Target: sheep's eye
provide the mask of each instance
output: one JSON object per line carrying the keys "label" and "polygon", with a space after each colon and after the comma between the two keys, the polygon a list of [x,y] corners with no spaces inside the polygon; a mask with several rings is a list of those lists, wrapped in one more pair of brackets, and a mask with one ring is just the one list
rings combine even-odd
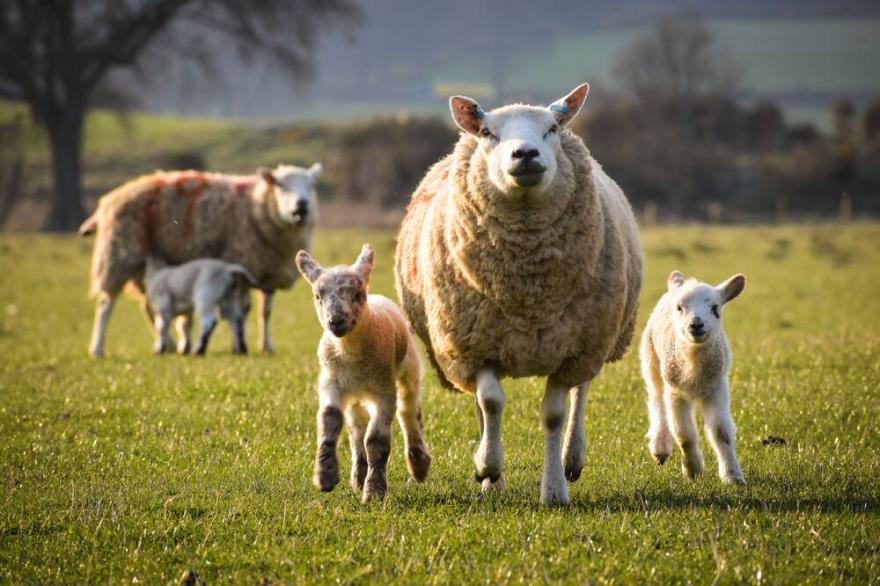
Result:
{"label": "sheep's eye", "polygon": [[720,318],[719,307],[717,304],[713,304],[711,308],[711,310],[713,314],[716,318]]}
{"label": "sheep's eye", "polygon": [[480,131],[480,135],[483,137],[488,138],[494,138],[494,136],[489,130],[487,127],[482,127]]}
{"label": "sheep's eye", "polygon": [[681,313],[683,310],[682,306],[679,303],[676,308],[679,313]]}
{"label": "sheep's eye", "polygon": [[316,301],[321,299],[320,293],[315,293],[314,297]]}
{"label": "sheep's eye", "polygon": [[356,293],[355,298],[358,301],[362,301],[364,298],[364,293],[361,291],[360,291]]}
{"label": "sheep's eye", "polygon": [[546,138],[552,134],[556,134],[558,132],[559,128],[558,124],[554,124],[554,125],[550,127],[547,131],[544,136]]}

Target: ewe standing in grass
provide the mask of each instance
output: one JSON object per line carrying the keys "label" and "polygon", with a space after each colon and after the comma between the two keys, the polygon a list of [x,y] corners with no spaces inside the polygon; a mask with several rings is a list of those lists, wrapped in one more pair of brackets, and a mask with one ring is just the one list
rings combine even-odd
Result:
{"label": "ewe standing in grass", "polygon": [[735,427],[729,411],[728,374],[732,361],[732,354],[721,323],[722,306],[742,293],[745,285],[745,276],[739,273],[716,287],[690,279],[686,281],[680,272],[674,271],[667,279],[668,292],[663,295],[649,318],[641,342],[640,353],[642,373],[647,387],[650,424],[648,434],[650,454],[662,465],[671,454],[673,436],[683,455],[682,470],[689,478],[701,474],[704,468],[694,413],[695,404],[699,404],[704,417],[705,431],[717,457],[719,475],[723,482],[745,484],[744,478],[735,454]]}
{"label": "ewe standing in grass", "polygon": [[182,354],[190,353],[191,344],[191,329],[193,312],[199,316],[201,333],[194,353],[202,356],[206,351],[208,342],[217,322],[216,313],[218,309],[221,317],[228,321],[233,332],[233,352],[239,354],[247,353],[244,329],[244,321],[250,309],[250,287],[255,284],[254,279],[243,266],[214,259],[199,259],[171,267],[152,257],[147,260],[145,275],[147,300],[155,315],[156,340],[154,350],[158,355],[171,350],[170,324],[174,317],[183,316],[182,320],[178,322],[179,330],[178,351]]}
{"label": "ewe standing in grass", "polygon": [[[545,441],[541,502],[568,504],[567,479],[574,481],[582,474],[585,447],[584,410],[588,385],[605,363],[623,357],[632,338],[642,275],[642,250],[634,217],[624,194],[593,159],[581,139],[565,129],[579,111],[589,91],[586,83],[547,108],[514,104],[486,113],[470,98],[453,97],[450,101],[453,119],[464,132],[452,153],[431,168],[414,194],[399,234],[396,269],[397,287],[406,312],[443,381],[476,397],[481,439],[475,458],[476,476],[485,490],[502,489],[501,417],[506,399],[499,380],[503,377],[548,376],[541,412]],[[563,447],[562,428],[566,417],[566,395],[571,394],[571,408]]]}
{"label": "ewe standing in grass", "polygon": [[336,448],[342,424],[343,410],[348,424],[352,457],[351,486],[357,492],[363,490],[363,501],[384,495],[387,487],[386,468],[390,453],[391,421],[396,413],[404,438],[406,461],[410,475],[421,483],[427,476],[431,460],[423,438],[421,407],[421,366],[415,342],[402,312],[392,301],[380,295],[367,295],[367,287],[374,265],[374,252],[366,243],[354,266],[324,269],[304,250],[296,256],[297,266],[312,287],[319,321],[325,330],[318,347],[318,356],[322,368],[319,380],[318,445],[314,475],[314,484],[323,491],[331,491],[340,480]]}
{"label": "ewe standing in grass", "polygon": [[[203,257],[217,258],[245,266],[262,292],[259,324],[262,351],[272,352],[269,321],[274,291],[292,287],[298,275],[294,265],[294,256],[299,249],[310,248],[316,215],[315,182],[322,169],[319,162],[307,169],[282,164],[273,170],[263,169],[251,177],[193,172],[159,172],[130,181],[101,198],[96,212],[79,227],[81,236],[97,232],[92,264],[92,294],[98,298],[90,349],[92,356],[103,356],[106,329],[115,300],[125,284],[130,281],[143,293],[143,273],[146,259],[152,255],[174,265]],[[152,314],[145,304],[148,320],[152,323]]]}

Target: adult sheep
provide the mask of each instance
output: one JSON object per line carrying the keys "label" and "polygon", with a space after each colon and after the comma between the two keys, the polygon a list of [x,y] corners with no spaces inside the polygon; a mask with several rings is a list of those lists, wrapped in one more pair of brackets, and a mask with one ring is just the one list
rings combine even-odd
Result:
{"label": "adult sheep", "polygon": [[[593,159],[581,139],[565,128],[580,111],[589,89],[585,83],[547,108],[514,104],[485,113],[473,99],[457,96],[449,99],[453,118],[463,132],[452,153],[433,166],[415,191],[400,230],[396,256],[396,283],[405,311],[444,383],[475,396],[481,439],[475,456],[476,476],[485,491],[503,488],[501,422],[505,399],[501,377],[548,376],[541,411],[545,445],[541,501],[546,504],[570,502],[565,478],[574,481],[582,474],[585,447],[584,412],[587,388],[604,364],[624,356],[633,335],[642,276],[642,253],[636,223],[625,195]],[[571,406],[563,448],[562,431],[569,392]]]}
{"label": "adult sheep", "polygon": [[[143,292],[142,276],[147,257],[158,257],[171,264],[179,264],[201,257],[217,258],[244,266],[255,279],[262,293],[259,316],[261,350],[272,352],[269,322],[274,291],[292,287],[299,274],[294,263],[297,250],[310,248],[316,215],[315,182],[321,171],[320,162],[308,169],[282,164],[273,170],[261,169],[254,175],[242,176],[186,171],[153,173],[128,182],[103,197],[96,211],[80,228],[81,236],[97,232],[91,269],[92,293],[98,300],[89,352],[96,357],[103,355],[106,328],[116,298],[126,283],[131,281]],[[145,304],[145,309],[151,322],[149,306]]]}

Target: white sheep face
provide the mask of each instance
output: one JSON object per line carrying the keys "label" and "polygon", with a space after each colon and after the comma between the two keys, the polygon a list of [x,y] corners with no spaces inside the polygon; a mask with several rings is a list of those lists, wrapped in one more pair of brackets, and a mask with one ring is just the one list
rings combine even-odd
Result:
{"label": "white sheep face", "polygon": [[722,307],[741,293],[745,285],[745,277],[739,273],[716,287],[691,279],[686,281],[680,272],[676,271],[669,276],[667,282],[670,298],[671,318],[675,335],[686,343],[698,345],[714,340],[722,329]]}
{"label": "white sheep face", "polygon": [[315,191],[316,182],[322,171],[321,163],[315,163],[308,169],[290,165],[279,165],[273,170],[262,169],[259,171],[264,181],[277,188],[273,190],[279,217],[282,221],[293,226],[314,223],[317,206],[317,197]]}
{"label": "white sheep face", "polygon": [[518,104],[505,106],[487,113],[482,110],[477,102],[467,97],[455,96],[450,99],[450,106],[455,122],[462,130],[477,137],[480,149],[487,162],[489,179],[501,193],[514,197],[519,197],[525,194],[540,195],[551,185],[557,170],[557,157],[560,147],[559,131],[568,125],[580,110],[586,98],[589,88],[588,84],[583,84],[547,108]]}

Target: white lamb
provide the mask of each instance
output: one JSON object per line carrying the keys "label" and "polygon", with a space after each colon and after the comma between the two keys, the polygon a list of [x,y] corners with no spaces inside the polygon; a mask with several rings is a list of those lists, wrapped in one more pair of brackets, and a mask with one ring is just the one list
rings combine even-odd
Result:
{"label": "white lamb", "polygon": [[250,308],[250,296],[249,287],[257,285],[254,278],[243,266],[209,258],[197,259],[178,266],[167,266],[158,259],[151,257],[147,260],[145,275],[147,300],[150,304],[155,315],[156,340],[154,350],[158,354],[170,351],[172,347],[169,329],[173,319],[178,316],[184,317],[178,323],[180,338],[178,348],[180,353],[188,353],[190,349],[190,334],[193,312],[199,316],[201,331],[195,354],[205,354],[208,342],[217,322],[215,312],[218,307],[222,318],[227,320],[234,334],[233,353],[247,353],[244,330],[244,320]]}
{"label": "white lamb", "polygon": [[343,409],[347,420],[352,457],[351,486],[357,492],[363,489],[363,501],[383,496],[387,489],[386,469],[390,451],[391,432],[390,425],[395,413],[404,435],[405,453],[409,474],[418,482],[424,481],[428,474],[431,459],[423,438],[420,391],[421,381],[421,364],[414,339],[402,312],[392,301],[380,295],[367,295],[367,287],[374,265],[374,252],[366,243],[355,265],[324,269],[304,250],[296,255],[297,266],[312,287],[318,318],[325,330],[318,347],[318,354],[322,369],[319,380],[318,443],[313,483],[323,491],[331,491],[339,481],[339,474],[336,448],[342,424]]}
{"label": "white lamb", "polygon": [[681,272],[673,271],[667,279],[668,292],[663,295],[649,318],[642,338],[640,351],[642,374],[647,386],[650,427],[647,435],[651,455],[661,466],[670,455],[673,436],[683,455],[682,472],[689,477],[697,476],[704,471],[703,457],[699,448],[694,408],[698,403],[703,414],[706,434],[717,456],[719,475],[723,482],[744,484],[745,480],[735,454],[735,428],[729,408],[728,374],[732,361],[732,355],[721,321],[722,306],[742,293],[745,286],[745,275],[737,274],[716,287],[691,279],[685,281]]}

